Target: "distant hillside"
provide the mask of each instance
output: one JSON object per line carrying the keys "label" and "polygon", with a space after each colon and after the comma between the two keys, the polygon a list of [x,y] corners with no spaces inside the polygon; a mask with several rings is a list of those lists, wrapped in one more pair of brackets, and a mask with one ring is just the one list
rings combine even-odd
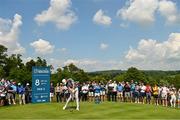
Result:
{"label": "distant hillside", "polygon": [[119,74],[126,72],[122,70],[107,70],[105,71],[98,71],[92,72],[88,72],[88,75],[92,75],[93,76],[106,74],[107,75],[115,76]]}
{"label": "distant hillside", "polygon": [[[148,76],[156,76],[158,74],[160,76],[170,76],[180,74],[180,70],[170,71],[155,70],[140,70],[143,72]],[[119,74],[121,74],[127,71],[125,70],[105,70],[107,71],[102,71],[88,72],[88,75],[92,75],[93,76],[107,74],[105,75],[115,76]]]}

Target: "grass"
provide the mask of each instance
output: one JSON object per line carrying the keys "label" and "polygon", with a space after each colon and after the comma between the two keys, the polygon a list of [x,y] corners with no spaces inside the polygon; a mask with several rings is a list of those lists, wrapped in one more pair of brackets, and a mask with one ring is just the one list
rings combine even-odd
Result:
{"label": "grass", "polygon": [[73,110],[71,113],[70,109],[66,110],[63,111],[62,108],[64,104],[60,103],[52,103],[34,104],[30,104],[22,106],[16,105],[17,106],[12,106],[0,107],[0,118],[3,119],[180,119],[180,109],[166,108],[166,107],[150,105],[146,105],[129,103],[119,103],[107,102],[99,104],[97,104],[84,102],[79,104],[81,105],[80,110],[80,111]]}

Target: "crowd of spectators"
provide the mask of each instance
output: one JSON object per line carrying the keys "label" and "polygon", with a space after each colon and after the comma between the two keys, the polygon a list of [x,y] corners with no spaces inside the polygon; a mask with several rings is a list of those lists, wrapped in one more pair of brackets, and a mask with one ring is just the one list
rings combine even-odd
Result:
{"label": "crowd of spectators", "polygon": [[[145,84],[142,82],[134,82],[132,79],[130,83],[128,82],[123,82],[125,81],[119,82],[118,82],[110,80],[106,83],[102,82],[84,82],[82,83],[76,82],[76,87],[78,87],[79,93],[79,100],[83,102],[93,102],[97,99],[101,102],[107,101],[118,102],[127,102],[143,104],[152,104],[165,106],[176,107],[180,108],[180,89],[176,89],[175,87],[162,85],[162,86],[154,84],[155,85],[150,85],[149,83]],[[31,94],[32,92],[29,82],[24,85],[20,83],[16,83],[15,81],[11,80],[0,79],[0,106],[7,105],[14,105],[18,103],[21,105],[26,104],[31,102],[32,96]],[[50,101],[53,102],[66,102],[69,96],[69,92],[65,84],[61,83],[57,83],[55,86],[51,82],[50,89]]]}
{"label": "crowd of spectators", "polygon": [[[83,102],[86,101],[92,102],[93,101],[98,97],[101,102],[105,101],[122,102],[127,102],[143,104],[152,104],[166,106],[176,107],[180,108],[180,89],[177,90],[175,87],[162,85],[162,86],[154,84],[155,85],[150,85],[149,83],[145,84],[142,82],[134,82],[132,79],[130,83],[128,82],[118,82],[110,80],[106,83],[100,82],[94,82],[96,81],[91,82],[77,83],[77,85],[79,92],[79,100]],[[52,99],[55,98],[54,101],[61,102],[65,102],[69,95],[67,87],[62,83],[57,83],[57,84],[54,88],[52,84],[51,87],[51,94],[54,94],[56,97],[53,96]]]}
{"label": "crowd of spectators", "polygon": [[16,105],[16,104],[18,101],[20,105],[23,105],[31,102],[31,88],[29,83],[27,83],[24,85],[20,83],[16,83],[16,82],[12,80],[8,80],[2,79],[0,81],[0,106],[9,105]]}

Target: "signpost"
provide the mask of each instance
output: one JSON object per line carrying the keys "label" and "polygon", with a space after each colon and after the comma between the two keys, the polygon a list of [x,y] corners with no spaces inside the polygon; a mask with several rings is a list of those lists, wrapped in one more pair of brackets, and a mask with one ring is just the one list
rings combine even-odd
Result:
{"label": "signpost", "polygon": [[50,76],[51,72],[50,71],[50,67],[32,67],[32,103],[40,103],[49,102],[50,100]]}

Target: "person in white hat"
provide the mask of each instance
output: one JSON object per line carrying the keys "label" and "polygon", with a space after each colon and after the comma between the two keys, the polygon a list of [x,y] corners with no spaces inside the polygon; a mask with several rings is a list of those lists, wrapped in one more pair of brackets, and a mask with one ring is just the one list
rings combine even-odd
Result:
{"label": "person in white hat", "polygon": [[79,110],[79,96],[78,98],[79,93],[78,88],[73,79],[71,78],[70,78],[67,80],[63,79],[62,81],[65,85],[66,84],[67,87],[70,94],[69,98],[68,98],[64,107],[63,108],[64,111],[67,107],[67,106],[71,99],[74,100],[75,97],[76,103],[76,110],[80,111]]}
{"label": "person in white hat", "polygon": [[25,90],[25,99],[26,103],[30,103],[31,99],[31,97],[30,99],[31,93],[32,91],[29,83],[26,83]]}

